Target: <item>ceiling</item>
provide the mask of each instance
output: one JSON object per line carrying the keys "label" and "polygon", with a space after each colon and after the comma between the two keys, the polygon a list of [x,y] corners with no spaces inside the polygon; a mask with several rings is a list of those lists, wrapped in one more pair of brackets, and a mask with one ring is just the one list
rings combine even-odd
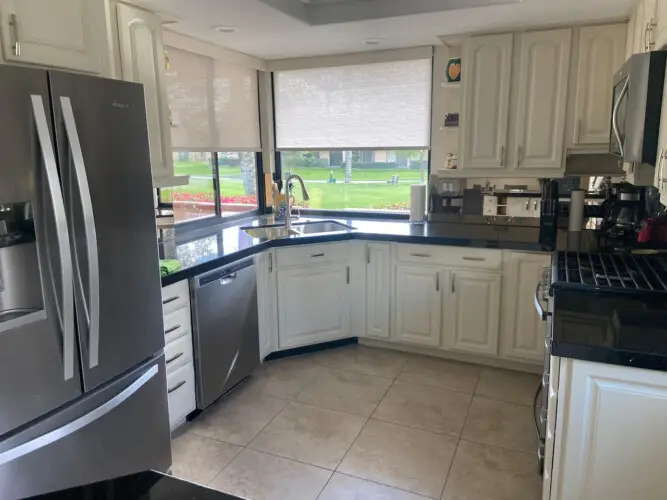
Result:
{"label": "ceiling", "polygon": [[[441,44],[440,37],[475,32],[621,19],[626,19],[636,0],[187,0],[134,0],[133,2],[157,11],[167,19],[177,21],[169,25],[169,29],[215,43],[263,59],[276,59]],[[221,25],[237,28],[233,33],[220,33],[214,28]],[[380,39],[378,44],[366,45],[363,40]]]}

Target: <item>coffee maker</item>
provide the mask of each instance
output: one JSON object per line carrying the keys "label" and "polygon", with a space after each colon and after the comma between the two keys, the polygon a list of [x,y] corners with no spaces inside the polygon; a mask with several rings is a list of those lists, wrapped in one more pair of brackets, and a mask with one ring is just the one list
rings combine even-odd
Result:
{"label": "coffee maker", "polygon": [[637,241],[637,234],[641,227],[643,220],[647,217],[646,202],[646,188],[634,186],[626,182],[608,183],[605,187],[605,200],[602,205],[603,219],[600,228],[601,233],[614,248],[624,248],[635,245]]}

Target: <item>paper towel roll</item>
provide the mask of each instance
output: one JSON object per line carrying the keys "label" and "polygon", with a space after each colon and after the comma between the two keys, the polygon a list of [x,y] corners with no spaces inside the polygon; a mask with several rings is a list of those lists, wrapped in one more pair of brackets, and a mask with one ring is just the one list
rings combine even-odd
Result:
{"label": "paper towel roll", "polygon": [[427,195],[427,185],[411,185],[410,194],[410,214],[409,218],[410,222],[423,222],[425,218]]}
{"label": "paper towel roll", "polygon": [[571,232],[582,232],[584,213],[585,190],[572,190],[570,197],[568,229]]}

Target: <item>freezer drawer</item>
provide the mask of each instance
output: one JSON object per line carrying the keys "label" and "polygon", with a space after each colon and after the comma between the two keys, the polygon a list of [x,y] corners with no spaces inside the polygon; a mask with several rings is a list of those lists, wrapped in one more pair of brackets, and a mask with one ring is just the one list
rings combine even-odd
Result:
{"label": "freezer drawer", "polygon": [[76,401],[71,405],[0,443],[0,499],[9,500],[36,495],[120,476],[148,469],[166,470],[171,464],[170,438],[166,391],[165,359],[161,355],[122,377]]}

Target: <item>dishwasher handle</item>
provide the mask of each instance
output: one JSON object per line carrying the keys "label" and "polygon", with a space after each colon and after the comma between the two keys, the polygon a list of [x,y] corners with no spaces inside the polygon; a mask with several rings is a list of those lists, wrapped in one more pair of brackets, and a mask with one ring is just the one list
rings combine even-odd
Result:
{"label": "dishwasher handle", "polygon": [[235,272],[233,273],[228,275],[220,279],[220,284],[225,285],[232,283],[237,277],[237,273]]}
{"label": "dishwasher handle", "polygon": [[237,278],[239,272],[254,265],[254,258],[248,258],[238,262],[195,277],[194,282],[194,288],[198,289],[214,283],[224,285],[230,284],[232,282]]}

